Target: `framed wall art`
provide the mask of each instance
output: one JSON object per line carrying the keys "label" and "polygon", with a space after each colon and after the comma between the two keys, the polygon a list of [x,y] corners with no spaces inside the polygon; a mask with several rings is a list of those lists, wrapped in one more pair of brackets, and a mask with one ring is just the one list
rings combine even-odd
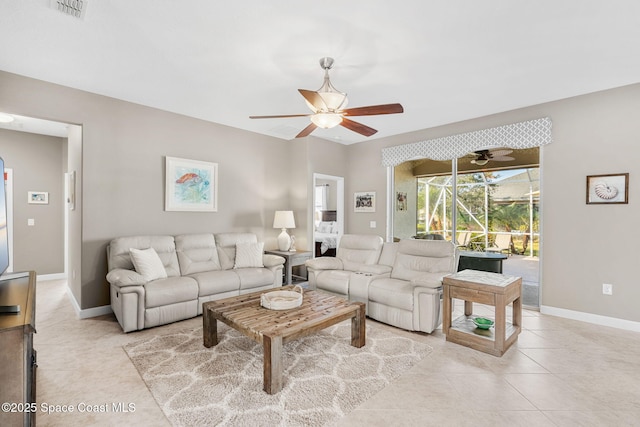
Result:
{"label": "framed wall art", "polygon": [[407,193],[405,192],[397,192],[396,195],[396,211],[407,211]]}
{"label": "framed wall art", "polygon": [[218,164],[214,163],[170,157],[166,157],[165,172],[166,176],[165,189],[165,211],[190,211],[217,212],[217,174]]}
{"label": "framed wall art", "polygon": [[586,177],[586,204],[628,204],[629,173],[622,173],[620,174],[592,175]]}
{"label": "framed wall art", "polygon": [[48,192],[36,191],[28,191],[28,203],[31,204],[48,204],[49,202],[49,194]]}
{"label": "framed wall art", "polygon": [[376,192],[354,192],[354,212],[375,212],[375,202]]}

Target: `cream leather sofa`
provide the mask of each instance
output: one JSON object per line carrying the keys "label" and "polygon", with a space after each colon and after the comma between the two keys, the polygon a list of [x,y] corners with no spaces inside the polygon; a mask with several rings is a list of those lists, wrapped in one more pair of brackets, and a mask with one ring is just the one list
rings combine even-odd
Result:
{"label": "cream leather sofa", "polygon": [[455,245],[448,241],[403,239],[398,242],[383,243],[379,236],[359,235],[344,235],[340,241],[335,258],[322,257],[308,260],[306,264],[309,275],[309,285],[311,289],[318,289],[366,303],[367,315],[371,318],[406,330],[430,333],[441,324],[441,310],[442,278],[456,271],[459,255]]}
{"label": "cream leather sofa", "polygon": [[[281,286],[284,258],[263,253],[263,244],[258,242],[255,233],[223,233],[219,234],[203,233],[174,236],[132,236],[113,239],[107,248],[108,268],[107,280],[110,284],[111,306],[124,332],[144,329],[193,317],[202,314],[202,303],[208,301]],[[142,260],[138,259],[141,251],[145,254]],[[147,262],[155,268],[150,268],[141,261]],[[139,272],[133,267],[137,260]]]}

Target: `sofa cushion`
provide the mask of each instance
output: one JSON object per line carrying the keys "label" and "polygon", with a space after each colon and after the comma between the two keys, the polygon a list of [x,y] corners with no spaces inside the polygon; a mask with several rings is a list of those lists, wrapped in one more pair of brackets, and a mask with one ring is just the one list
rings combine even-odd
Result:
{"label": "sofa cushion", "polygon": [[218,253],[221,267],[221,269],[226,270],[233,269],[235,263],[236,247],[234,246],[225,247],[217,246]]}
{"label": "sofa cushion", "polygon": [[240,287],[240,278],[232,269],[196,273],[189,276],[196,280],[199,286],[199,296],[205,296],[232,291],[238,291]]}
{"label": "sofa cushion", "polygon": [[141,249],[131,248],[130,253],[131,259],[136,271],[148,282],[158,279],[166,278],[167,274],[162,262],[155,250],[153,248]]}
{"label": "sofa cushion", "polygon": [[240,289],[248,289],[274,284],[275,276],[271,270],[264,268],[245,268],[233,270],[238,276],[240,280]]}
{"label": "sofa cushion", "polygon": [[214,235],[210,233],[204,233],[200,234],[179,235],[175,237],[176,250],[181,272],[184,275],[207,271],[220,270],[221,268],[215,241]]}
{"label": "sofa cushion", "polygon": [[455,263],[455,247],[451,242],[434,240],[411,240],[407,239],[399,242],[396,256],[391,275],[392,278],[404,280],[411,280],[419,276],[425,272],[433,273],[442,272],[451,272]]}
{"label": "sofa cushion", "polygon": [[258,242],[254,243],[236,243],[236,254],[234,268],[259,268],[264,267],[263,260],[264,246],[264,242]]}
{"label": "sofa cushion", "polygon": [[111,241],[109,247],[108,266],[109,270],[120,268],[132,270],[134,269],[130,254],[130,248],[142,249],[153,248],[161,259],[166,271],[168,277],[180,276],[180,271],[175,248],[174,236],[130,236],[126,237],[115,238]]}
{"label": "sofa cushion", "polygon": [[309,268],[320,270],[342,270],[343,266],[342,261],[338,258],[324,256],[326,257],[319,257],[310,259],[305,261],[305,265]]}
{"label": "sofa cushion", "polygon": [[316,286],[321,289],[342,295],[349,295],[349,283],[353,272],[340,270],[324,270],[318,272],[316,275]]}
{"label": "sofa cushion", "polygon": [[239,243],[257,243],[257,236],[252,233],[237,233],[232,232],[228,233],[219,233],[214,235],[218,249],[218,253],[221,266],[222,269],[230,269],[234,267],[236,254],[236,245]]}
{"label": "sofa cushion", "polygon": [[383,244],[382,237],[375,235],[343,235],[341,239],[337,250],[336,257],[341,259],[343,263],[343,269],[351,271],[357,271],[361,265],[369,265],[377,263],[381,253]]}
{"label": "sofa cushion", "polygon": [[414,299],[413,292],[414,287],[408,281],[389,278],[383,278],[372,281],[369,287],[369,300],[375,302],[385,305],[411,311],[413,310]]}
{"label": "sofa cushion", "polygon": [[197,300],[198,296],[198,284],[192,277],[168,277],[170,278],[160,279],[150,282],[145,285],[145,308],[158,307],[193,300]]}

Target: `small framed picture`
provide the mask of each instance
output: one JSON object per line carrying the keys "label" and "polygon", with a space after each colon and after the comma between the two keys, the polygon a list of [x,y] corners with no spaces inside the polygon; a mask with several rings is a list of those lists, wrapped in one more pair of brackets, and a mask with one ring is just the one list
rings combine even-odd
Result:
{"label": "small framed picture", "polygon": [[375,212],[375,202],[376,192],[354,192],[354,212]]}
{"label": "small framed picture", "polygon": [[397,192],[396,195],[396,211],[407,211],[407,193],[405,192]]}
{"label": "small framed picture", "polygon": [[586,204],[628,204],[629,173],[622,173],[620,174],[593,175],[587,176],[586,187]]}
{"label": "small framed picture", "polygon": [[28,203],[31,204],[48,204],[49,193],[48,192],[36,191],[28,191]]}

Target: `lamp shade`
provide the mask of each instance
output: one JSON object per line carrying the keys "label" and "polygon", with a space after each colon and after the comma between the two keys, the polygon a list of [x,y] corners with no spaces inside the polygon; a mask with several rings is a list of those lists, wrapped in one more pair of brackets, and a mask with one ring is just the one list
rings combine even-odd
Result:
{"label": "lamp shade", "polygon": [[294,218],[293,211],[276,211],[274,219],[273,228],[295,228],[295,222]]}

